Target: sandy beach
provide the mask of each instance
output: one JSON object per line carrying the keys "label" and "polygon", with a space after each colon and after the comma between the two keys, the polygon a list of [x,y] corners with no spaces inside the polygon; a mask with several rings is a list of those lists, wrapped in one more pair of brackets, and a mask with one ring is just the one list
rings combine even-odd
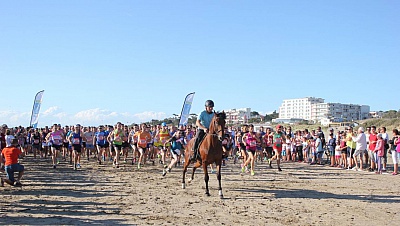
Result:
{"label": "sandy beach", "polygon": [[48,159],[34,159],[28,155],[22,162],[26,169],[22,188],[8,186],[0,187],[0,192],[2,199],[0,207],[0,225],[72,225],[83,224],[116,225],[267,225],[393,225],[400,223],[400,177],[389,174],[378,175],[364,171],[358,172],[323,166],[312,166],[301,163],[283,163],[283,172],[268,168],[266,163],[256,164],[256,175],[240,174],[240,165],[230,161],[222,170],[222,180],[224,199],[218,197],[216,174],[210,174],[210,198],[204,195],[204,183],[202,170],[196,171],[195,180],[184,189],[181,188],[182,167],[174,168],[166,177],[162,177],[162,166],[148,164],[140,170],[128,163],[124,164],[118,169],[112,168],[111,163],[99,166],[94,159],[82,161],[82,168],[75,172],[67,162],[61,162],[56,169],[52,169]]}

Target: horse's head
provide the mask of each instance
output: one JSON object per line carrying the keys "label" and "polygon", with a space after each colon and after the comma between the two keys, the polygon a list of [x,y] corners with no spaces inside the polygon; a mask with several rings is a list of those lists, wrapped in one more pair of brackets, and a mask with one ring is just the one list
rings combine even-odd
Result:
{"label": "horse's head", "polygon": [[214,112],[214,116],[211,123],[210,128],[210,133],[216,134],[217,135],[219,140],[222,141],[224,136],[225,128],[226,120],[225,122],[226,116],[226,115],[224,111],[220,112],[222,113],[218,113]]}

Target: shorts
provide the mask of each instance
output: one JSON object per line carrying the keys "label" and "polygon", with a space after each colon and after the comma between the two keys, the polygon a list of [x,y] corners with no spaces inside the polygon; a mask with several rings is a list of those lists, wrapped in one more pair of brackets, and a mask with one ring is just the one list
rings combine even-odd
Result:
{"label": "shorts", "polygon": [[387,155],[388,149],[384,148],[383,159],[383,163],[385,163],[386,165],[387,161]]}
{"label": "shorts", "polygon": [[126,148],[130,147],[129,143],[127,142],[123,142],[122,144],[122,148]]}
{"label": "shorts", "polygon": [[153,145],[153,143],[147,143],[147,148],[151,148]]}
{"label": "shorts", "polygon": [[32,144],[32,148],[35,149],[36,149],[40,150],[41,148],[40,144]]}
{"label": "shorts", "polygon": [[62,145],[57,145],[53,144],[52,147],[53,148],[56,150],[61,150]]}
{"label": "shorts", "polygon": [[355,151],[356,150],[349,147],[347,147],[347,156],[351,157],[349,158],[353,158],[353,156]]}
{"label": "shorts", "polygon": [[[109,147],[105,145],[107,144],[97,144],[97,147],[100,148],[106,148]],[[88,144],[87,143],[87,145],[88,145]]]}
{"label": "shorts", "polygon": [[276,153],[274,154],[281,155],[282,151],[282,149],[274,149],[272,150]]}
{"label": "shorts", "polygon": [[253,155],[254,157],[256,150],[255,149],[253,150],[249,149],[245,149],[247,150],[245,151],[249,153],[250,151]]}
{"label": "shorts", "polygon": [[369,151],[369,157],[371,162],[376,162],[376,157],[375,152],[371,151]]}
{"label": "shorts", "polygon": [[399,162],[400,156],[400,152],[395,151],[397,150],[392,150],[391,152],[392,156],[393,164],[398,164]]}
{"label": "shorts", "polygon": [[174,155],[180,156],[180,149],[178,149],[172,150],[171,148],[171,154]]}
{"label": "shorts", "polygon": [[115,144],[113,144],[114,149],[118,150],[119,151],[123,150],[122,149],[122,143],[121,145]]}
{"label": "shorts", "polygon": [[144,154],[147,148],[148,147],[142,147],[138,146],[138,151],[142,156]]}
{"label": "shorts", "polygon": [[362,156],[365,151],[366,150],[356,150],[353,156],[356,157],[360,155],[362,158]]}
{"label": "shorts", "polygon": [[72,146],[74,151],[79,152],[77,153],[81,153],[82,149],[82,145],[78,144],[73,144]]}
{"label": "shorts", "polygon": [[63,142],[63,147],[68,148],[69,146],[69,142]]}
{"label": "shorts", "polygon": [[266,151],[268,155],[268,156],[272,156],[273,154],[273,148],[271,147],[266,147]]}
{"label": "shorts", "polygon": [[14,172],[20,172],[24,171],[24,166],[19,164],[18,162],[17,164],[16,164],[5,166],[5,170],[7,175],[7,178],[12,182],[16,181],[15,180],[14,176]]}
{"label": "shorts", "polygon": [[94,145],[90,143],[86,143],[86,148],[89,149],[94,149]]}

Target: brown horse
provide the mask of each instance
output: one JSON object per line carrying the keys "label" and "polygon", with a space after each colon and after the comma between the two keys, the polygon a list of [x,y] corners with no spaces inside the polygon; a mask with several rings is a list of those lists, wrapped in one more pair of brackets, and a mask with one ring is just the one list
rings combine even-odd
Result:
{"label": "brown horse", "polygon": [[[223,153],[222,140],[224,136],[225,123],[226,115],[224,112],[220,113],[215,113],[211,122],[209,130],[200,144],[198,149],[202,160],[197,160],[194,164],[191,177],[188,182],[190,183],[194,178],[195,171],[198,167],[202,166],[205,175],[204,178],[206,186],[206,190],[205,195],[210,196],[208,185],[209,177],[207,169],[208,165],[215,163],[217,168],[217,177],[219,185],[219,194],[220,198],[223,198],[221,183],[221,166],[223,157]],[[190,157],[193,152],[192,148],[194,144],[194,139],[192,139],[186,147],[185,152],[185,163],[183,169],[182,189],[186,188],[185,187],[185,178],[188,166],[191,164]]]}

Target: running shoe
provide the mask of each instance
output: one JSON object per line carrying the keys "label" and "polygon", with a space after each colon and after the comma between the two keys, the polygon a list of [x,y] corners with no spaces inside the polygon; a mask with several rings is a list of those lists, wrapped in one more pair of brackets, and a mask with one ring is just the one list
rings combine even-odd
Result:
{"label": "running shoe", "polygon": [[79,164],[77,164],[77,168],[81,168],[81,165]]}
{"label": "running shoe", "polygon": [[56,169],[56,165],[53,165],[53,169]]}
{"label": "running shoe", "polygon": [[17,181],[19,182],[16,182],[14,186],[17,187],[22,187],[22,186],[21,182]]}
{"label": "running shoe", "polygon": [[245,167],[242,167],[241,170],[242,173],[245,173]]}
{"label": "running shoe", "polygon": [[139,163],[137,167],[139,169],[141,169],[141,165]]}
{"label": "running shoe", "polygon": [[170,173],[171,172],[171,168],[167,168],[166,171]]}
{"label": "running shoe", "polygon": [[162,176],[164,176],[168,173],[167,172],[164,168],[163,171]]}
{"label": "running shoe", "polygon": [[278,171],[282,171],[283,170],[279,167],[278,166]]}
{"label": "running shoe", "polygon": [[255,173],[252,169],[251,174],[252,177],[253,175],[254,177]]}

